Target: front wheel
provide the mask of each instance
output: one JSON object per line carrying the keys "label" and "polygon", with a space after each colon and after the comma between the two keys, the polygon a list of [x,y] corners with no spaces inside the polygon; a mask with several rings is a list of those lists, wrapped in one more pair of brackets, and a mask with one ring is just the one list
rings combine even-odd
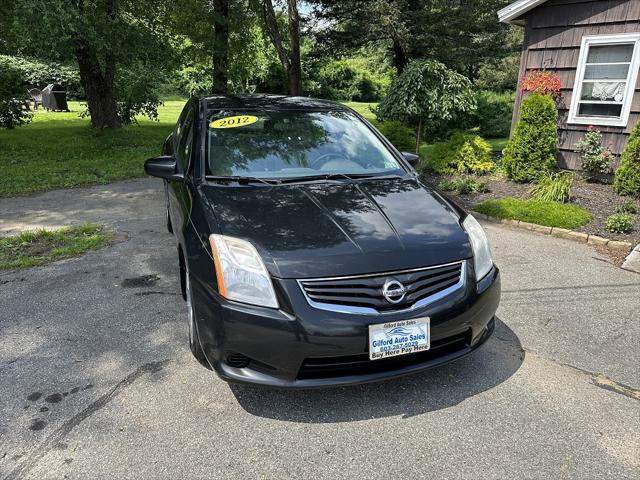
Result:
{"label": "front wheel", "polygon": [[188,267],[185,266],[184,276],[185,274],[185,291],[188,319],[188,329],[190,350],[199,363],[209,369],[212,369],[206,359],[199,340],[195,320],[195,314],[192,299],[191,285]]}

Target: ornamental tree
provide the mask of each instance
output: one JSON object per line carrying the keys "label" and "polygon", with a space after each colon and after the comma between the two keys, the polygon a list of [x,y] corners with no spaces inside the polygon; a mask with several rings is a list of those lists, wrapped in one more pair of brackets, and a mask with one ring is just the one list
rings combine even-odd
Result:
{"label": "ornamental tree", "polygon": [[379,121],[392,120],[404,121],[414,127],[416,132],[416,153],[420,153],[421,133],[424,127],[434,127],[446,121],[454,119],[457,115],[475,110],[476,106],[475,96],[472,91],[472,84],[468,78],[447,68],[444,64],[433,60],[411,62],[393,82],[388,95],[381,101],[376,111],[376,115]]}

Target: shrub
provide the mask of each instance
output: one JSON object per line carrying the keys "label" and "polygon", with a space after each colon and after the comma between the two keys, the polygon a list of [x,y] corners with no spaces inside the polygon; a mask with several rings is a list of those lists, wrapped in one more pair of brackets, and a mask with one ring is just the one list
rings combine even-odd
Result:
{"label": "shrub", "polygon": [[400,151],[412,152],[415,148],[415,138],[413,132],[413,130],[401,122],[392,120],[378,124],[378,128],[383,135]]}
{"label": "shrub", "polygon": [[459,177],[451,180],[444,180],[437,186],[444,191],[453,191],[462,195],[472,193],[486,193],[490,191],[488,186],[485,182],[481,182],[471,177]]}
{"label": "shrub", "polygon": [[630,232],[633,228],[633,216],[627,213],[616,213],[611,215],[607,218],[606,225],[606,229],[611,232],[614,233],[622,234]]}
{"label": "shrub", "polygon": [[517,182],[528,182],[534,180],[542,174],[551,170],[556,161],[557,121],[558,110],[551,96],[533,93],[522,102],[520,117],[512,136],[503,152],[502,164],[509,178]]}
{"label": "shrub", "polygon": [[20,71],[4,59],[0,58],[0,128],[6,128],[10,129],[23,124],[30,122],[31,118],[31,113],[25,109],[29,102],[25,99],[26,92],[23,86],[24,79]]}
{"label": "shrub", "polygon": [[341,59],[330,61],[319,69],[315,75],[317,86],[311,89],[311,94],[324,98],[336,100],[344,100],[364,102],[371,102],[379,100],[386,92],[391,82],[389,75],[375,73],[366,68],[359,59]]}
{"label": "shrub", "polygon": [[484,174],[488,173],[494,170],[495,166],[491,159],[491,148],[490,144],[477,135],[468,133],[458,132],[451,136],[448,141],[434,143],[431,153],[424,163],[426,169],[439,173],[461,173]]}
{"label": "shrub", "polygon": [[602,133],[590,125],[583,138],[576,143],[576,151],[580,156],[582,164],[582,169],[591,176],[606,173],[610,170],[610,165],[612,158],[612,154],[610,150],[602,145]]}
{"label": "shrub", "polygon": [[508,137],[510,132],[515,98],[515,93],[511,92],[503,93],[499,93],[488,91],[479,91],[476,96],[477,104],[477,109],[471,116],[471,126],[478,128],[478,133],[485,138],[497,138]]}
{"label": "shrub", "polygon": [[621,195],[640,197],[640,122],[633,130],[627,145],[622,155],[620,165],[615,174],[614,191]]}
{"label": "shrub", "polygon": [[568,202],[571,196],[571,190],[573,186],[575,177],[573,173],[569,172],[559,172],[561,173],[544,174],[537,179],[536,183],[529,191],[535,201],[549,201],[565,203]]}
{"label": "shrub", "polygon": [[617,205],[614,211],[616,213],[620,213],[635,214],[637,213],[637,209],[635,203],[631,200],[626,200],[621,203]]}
{"label": "shrub", "polygon": [[575,205],[555,202],[544,202],[532,200],[523,200],[507,197],[500,199],[492,199],[486,200],[474,206],[473,210],[495,217],[503,219],[513,219],[546,226],[570,229],[578,228],[588,223],[592,217],[589,212]]}

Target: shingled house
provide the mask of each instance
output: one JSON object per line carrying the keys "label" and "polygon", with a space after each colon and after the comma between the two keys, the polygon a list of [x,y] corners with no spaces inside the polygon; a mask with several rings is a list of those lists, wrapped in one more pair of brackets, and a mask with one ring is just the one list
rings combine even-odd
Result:
{"label": "shingled house", "polygon": [[[640,86],[637,81],[640,61],[640,0],[518,0],[498,12],[499,21],[523,26],[525,30],[519,77],[524,78],[530,70],[545,70],[557,73],[562,81],[562,96],[560,102],[559,137],[558,142],[559,152],[558,165],[563,168],[580,169],[580,160],[574,151],[576,143],[591,124],[603,132],[604,143],[610,145],[613,153],[620,154],[626,145],[630,132],[640,119]],[[518,87],[513,123],[517,121],[523,94]]]}

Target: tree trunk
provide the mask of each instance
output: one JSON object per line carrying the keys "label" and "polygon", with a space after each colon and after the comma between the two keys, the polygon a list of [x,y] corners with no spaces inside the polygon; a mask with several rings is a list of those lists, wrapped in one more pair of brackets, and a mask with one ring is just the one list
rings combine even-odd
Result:
{"label": "tree trunk", "polygon": [[290,95],[302,95],[302,78],[300,48],[299,13],[297,7],[297,0],[287,0],[288,6],[288,24],[291,53],[287,52],[282,42],[282,39],[278,27],[272,0],[263,0],[263,11],[265,27],[268,34],[276,50],[282,66],[286,73],[288,84],[288,90]]}
{"label": "tree trunk", "polygon": [[213,16],[214,30],[213,53],[212,57],[213,63],[213,93],[226,93],[227,89],[228,75],[227,77],[228,67],[229,39],[229,0],[213,0]]}
{"label": "tree trunk", "polygon": [[302,95],[302,72],[301,68],[300,39],[299,14],[297,6],[297,0],[288,0],[288,22],[291,54],[290,55],[290,66],[288,74],[289,86],[289,94],[296,96]]}
{"label": "tree trunk", "polygon": [[416,131],[416,149],[415,153],[419,155],[420,151],[421,138],[422,128],[422,119],[419,119]]}
{"label": "tree trunk", "polygon": [[78,63],[81,82],[86,95],[87,105],[90,114],[92,126],[96,128],[121,128],[121,123],[117,113],[116,104],[113,93],[113,82],[115,66],[113,59],[107,59],[107,66],[103,74],[96,51],[84,42],[78,42],[75,49],[75,55]]}
{"label": "tree trunk", "polygon": [[400,75],[404,69],[407,63],[407,59],[405,51],[400,41],[394,38],[392,47],[393,53],[393,63],[398,75]]}

